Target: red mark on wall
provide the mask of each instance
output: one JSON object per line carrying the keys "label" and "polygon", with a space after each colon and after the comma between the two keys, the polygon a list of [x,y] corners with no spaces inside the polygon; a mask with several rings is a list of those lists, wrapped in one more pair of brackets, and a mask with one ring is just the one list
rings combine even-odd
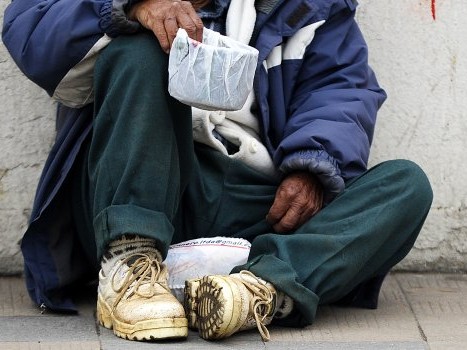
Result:
{"label": "red mark on wall", "polygon": [[431,11],[433,20],[436,20],[436,0],[431,0]]}

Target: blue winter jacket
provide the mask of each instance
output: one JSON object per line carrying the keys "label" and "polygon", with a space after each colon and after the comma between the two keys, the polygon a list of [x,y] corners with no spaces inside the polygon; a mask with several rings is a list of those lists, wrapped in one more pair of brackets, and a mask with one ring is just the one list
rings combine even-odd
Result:
{"label": "blue winter jacket", "polygon": [[[299,169],[308,170],[319,176],[329,201],[344,189],[346,181],[366,171],[377,111],[386,97],[368,64],[367,46],[354,19],[356,0],[256,0],[257,16],[254,33],[250,44],[259,50],[259,59],[254,82],[262,138],[278,169],[285,173]],[[139,24],[128,20],[124,11],[134,0],[14,0],[4,12],[3,41],[22,72],[52,96],[58,96],[65,82],[77,80],[72,73],[76,68],[92,61],[100,44],[123,34],[133,34],[141,30]],[[65,106],[63,101],[58,106],[56,142],[45,165],[38,187],[28,229],[23,237],[22,248],[25,264],[25,272],[29,293],[36,303],[55,310],[72,311],[74,307],[69,298],[68,290],[85,276],[89,268],[84,264],[71,219],[69,175],[81,145],[92,127],[93,103],[73,108]],[[361,285],[346,300],[351,303],[375,308],[382,277]]]}

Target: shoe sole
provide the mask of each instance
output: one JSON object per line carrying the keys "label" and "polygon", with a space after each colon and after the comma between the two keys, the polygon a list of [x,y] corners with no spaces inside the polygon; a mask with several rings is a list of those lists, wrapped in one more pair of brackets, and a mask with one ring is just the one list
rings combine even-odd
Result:
{"label": "shoe sole", "polygon": [[240,328],[239,321],[245,318],[248,311],[248,305],[243,294],[240,292],[244,286],[239,282],[227,276],[206,276],[201,279],[187,281],[185,287],[185,294],[184,305],[189,327],[193,329],[197,329],[201,338],[206,339],[218,339],[227,337],[231,335]]}
{"label": "shoe sole", "polygon": [[198,302],[197,292],[201,279],[195,279],[191,280],[185,281],[184,301],[183,305],[185,310],[185,312],[188,322],[188,327],[194,330],[198,330],[197,314]]}
{"label": "shoe sole", "polygon": [[134,324],[130,324],[116,320],[112,316],[111,308],[99,296],[97,304],[97,317],[99,324],[108,329],[112,329],[115,335],[121,338],[131,340],[146,341],[166,339],[171,339],[186,338],[188,335],[188,322],[186,318],[166,318],[141,321]]}

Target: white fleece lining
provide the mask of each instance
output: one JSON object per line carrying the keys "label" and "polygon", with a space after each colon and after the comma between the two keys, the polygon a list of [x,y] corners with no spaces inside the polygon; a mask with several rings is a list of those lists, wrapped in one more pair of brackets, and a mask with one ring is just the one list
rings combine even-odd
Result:
{"label": "white fleece lining", "polygon": [[56,88],[52,97],[56,100],[69,107],[75,108],[79,108],[93,102],[93,74],[94,68],[99,52],[109,44],[112,39],[105,34],[103,37],[99,39],[80,62],[79,62],[65,75]]}
{"label": "white fleece lining", "polygon": [[293,59],[303,59],[304,54],[306,49],[313,39],[316,31],[319,27],[326,22],[322,20],[304,27],[299,30],[288,40],[286,45],[285,45],[283,58],[284,60]]}
{"label": "white fleece lining", "polygon": [[319,27],[326,22],[323,20],[311,24],[302,28],[295,33],[292,37],[290,37],[285,45],[279,45],[275,47],[267,58],[265,66],[268,69],[272,68],[281,64],[283,60],[299,60],[303,59],[306,49],[313,39],[316,31]]}
{"label": "white fleece lining", "polygon": [[266,69],[268,69],[280,65],[282,61],[282,54],[283,50],[282,49],[282,45],[279,45],[275,47],[274,48],[266,59],[265,62]]}
{"label": "white fleece lining", "polygon": [[[274,166],[271,158],[265,146],[261,143],[259,135],[259,124],[257,118],[251,111],[255,98],[253,91],[251,91],[242,109],[235,111],[224,112],[222,111],[206,111],[195,108],[192,108],[193,114],[193,134],[194,140],[208,145],[233,158],[243,162],[253,168],[263,173],[273,176],[277,176],[277,171]],[[246,44],[250,41],[253,32],[256,19],[256,11],[254,5],[254,0],[232,0],[227,14],[226,25],[226,34],[231,38]],[[238,146],[239,150],[233,154],[228,154],[227,150],[223,144],[213,136],[213,129],[232,143]]]}
{"label": "white fleece lining", "polygon": [[251,39],[256,19],[256,10],[254,4],[255,0],[232,0],[229,7],[226,19],[226,32],[227,36],[243,43],[248,44]]}

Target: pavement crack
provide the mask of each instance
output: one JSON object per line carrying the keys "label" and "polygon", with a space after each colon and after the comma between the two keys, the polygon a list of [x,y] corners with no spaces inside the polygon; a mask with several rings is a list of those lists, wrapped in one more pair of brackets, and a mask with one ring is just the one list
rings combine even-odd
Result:
{"label": "pavement crack", "polygon": [[405,301],[409,307],[412,314],[416,322],[417,326],[420,336],[424,342],[428,343],[428,340],[426,335],[422,327],[413,307],[408,298],[405,291],[398,278],[395,275],[395,279],[402,293],[403,297]]}
{"label": "pavement crack", "polygon": [[[427,341],[427,337],[421,326],[418,322],[418,319],[417,322],[418,329],[422,338],[426,343]],[[415,317],[417,320],[416,316]]]}
{"label": "pavement crack", "polygon": [[99,343],[99,348],[100,350],[104,350],[103,345],[101,339],[101,332],[100,325],[98,321],[96,312],[93,313],[93,317],[95,322],[94,325],[95,325],[95,329]]}

